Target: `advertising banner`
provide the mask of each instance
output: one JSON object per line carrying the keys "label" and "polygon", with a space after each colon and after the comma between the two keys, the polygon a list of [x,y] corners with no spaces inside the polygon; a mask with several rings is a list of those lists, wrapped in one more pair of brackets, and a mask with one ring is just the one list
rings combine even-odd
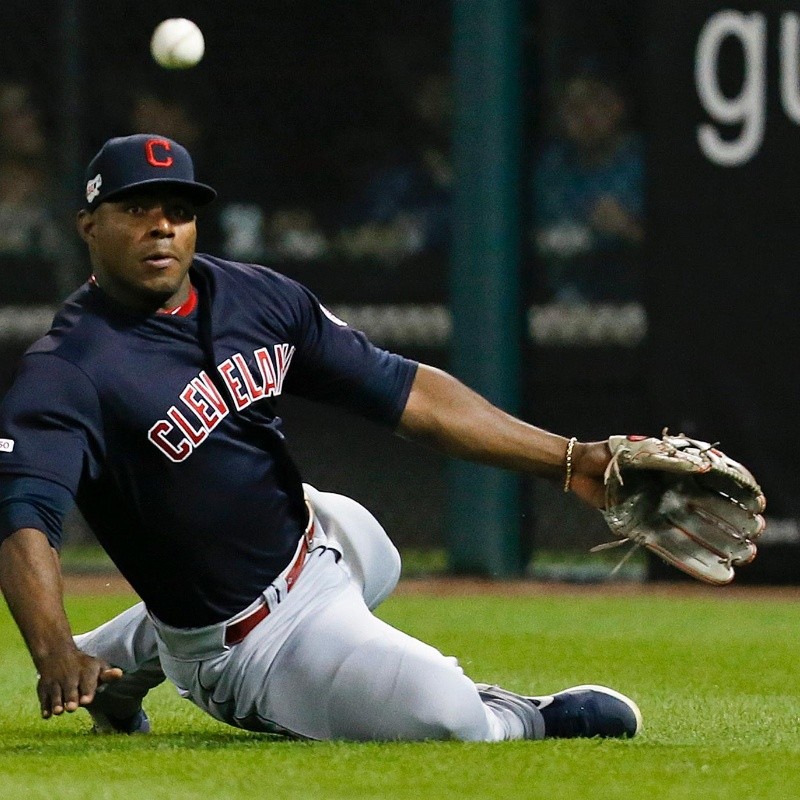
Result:
{"label": "advertising banner", "polygon": [[796,4],[776,2],[728,3],[705,0],[655,0],[648,6],[648,73],[646,105],[649,174],[647,303],[649,322],[647,372],[656,420],[672,430],[719,442],[723,451],[751,467],[768,496],[768,527],[758,561],[741,572],[741,580],[800,581],[800,488],[796,455],[800,441],[800,362],[798,358],[800,279],[800,11]]}

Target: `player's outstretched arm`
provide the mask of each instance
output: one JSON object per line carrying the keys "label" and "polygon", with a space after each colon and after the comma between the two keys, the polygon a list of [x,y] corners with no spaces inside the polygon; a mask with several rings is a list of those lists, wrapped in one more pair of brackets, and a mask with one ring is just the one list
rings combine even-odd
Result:
{"label": "player's outstretched arm", "polygon": [[[530,473],[557,481],[564,481],[568,439],[524,422],[501,410],[445,372],[421,363],[400,422],[399,433],[440,450],[451,456]],[[588,443],[576,442],[572,449],[572,470],[570,489],[583,500],[598,508],[605,506],[603,474],[610,459],[610,452],[605,441]]]}
{"label": "player's outstretched arm", "polygon": [[76,649],[63,604],[63,585],[59,559],[42,532],[31,528],[16,531],[0,545],[0,586],[10,610],[23,636],[39,674],[37,690],[43,719],[73,711],[92,702],[99,684],[120,678],[123,672]]}

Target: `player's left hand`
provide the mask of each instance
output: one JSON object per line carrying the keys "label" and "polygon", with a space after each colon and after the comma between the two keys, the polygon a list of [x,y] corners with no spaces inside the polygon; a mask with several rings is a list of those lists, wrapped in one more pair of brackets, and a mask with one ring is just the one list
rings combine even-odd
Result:
{"label": "player's left hand", "polygon": [[106,661],[95,658],[74,647],[52,655],[41,665],[37,687],[42,719],[48,719],[52,716],[58,716],[66,712],[70,713],[92,702],[97,692],[104,684],[112,682],[122,677],[122,670],[111,666]]}
{"label": "player's left hand", "polygon": [[765,496],[751,472],[712,444],[680,435],[671,437],[665,429],[661,438],[638,436],[613,436],[608,440],[611,457],[606,473],[607,500],[604,515],[611,530],[623,541],[631,541],[648,549],[667,562],[700,580],[721,586],[734,579],[734,568],[749,563],[756,555],[756,540],[764,529]]}

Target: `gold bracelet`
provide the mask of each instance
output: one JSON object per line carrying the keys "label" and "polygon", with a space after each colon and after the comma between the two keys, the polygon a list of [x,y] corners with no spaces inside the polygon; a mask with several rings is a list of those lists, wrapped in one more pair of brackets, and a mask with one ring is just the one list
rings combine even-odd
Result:
{"label": "gold bracelet", "polygon": [[571,478],[572,480],[573,463],[572,459],[573,449],[577,441],[577,437],[572,436],[569,440],[566,450],[565,461],[566,471],[565,480],[563,488],[564,493],[568,493],[570,490]]}

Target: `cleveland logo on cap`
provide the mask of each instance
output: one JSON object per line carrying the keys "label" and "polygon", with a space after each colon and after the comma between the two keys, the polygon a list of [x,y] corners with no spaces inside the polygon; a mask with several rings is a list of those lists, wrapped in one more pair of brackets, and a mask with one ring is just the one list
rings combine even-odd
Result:
{"label": "cleveland logo on cap", "polygon": [[[146,140],[145,147],[146,158],[149,164],[156,167],[169,168],[174,162],[174,158],[168,153],[172,149],[169,140],[155,138]],[[156,151],[156,148],[167,152],[167,155],[159,157]]]}

